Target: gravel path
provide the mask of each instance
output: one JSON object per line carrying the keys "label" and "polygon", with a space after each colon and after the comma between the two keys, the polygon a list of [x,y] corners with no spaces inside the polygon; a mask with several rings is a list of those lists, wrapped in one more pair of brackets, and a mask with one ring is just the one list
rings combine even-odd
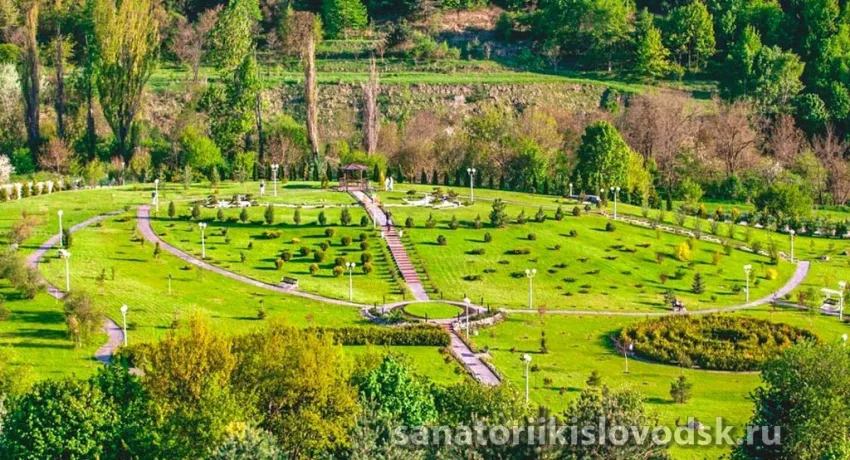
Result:
{"label": "gravel path", "polygon": [[[108,336],[108,342],[95,352],[95,358],[100,362],[104,364],[109,364],[114,353],[124,340],[124,335],[122,329],[114,321],[107,317],[105,318],[103,327]],[[35,251],[27,257],[26,262],[29,266],[37,269],[40,262],[44,257],[53,247],[59,243],[59,234],[52,237],[44,243]],[[119,214],[121,210],[97,216],[72,226],[69,231],[73,233],[112,216]],[[53,285],[45,281],[46,292],[55,298],[60,300],[65,297],[65,293]]]}

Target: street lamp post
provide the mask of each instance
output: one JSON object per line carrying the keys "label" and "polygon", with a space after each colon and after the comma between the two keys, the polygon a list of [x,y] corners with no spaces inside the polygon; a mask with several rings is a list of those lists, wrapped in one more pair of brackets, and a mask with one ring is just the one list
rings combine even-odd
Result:
{"label": "street lamp post", "polygon": [[467,171],[470,177],[470,203],[474,203],[474,177],[476,173],[476,169],[474,168],[468,168]]}
{"label": "street lamp post", "polygon": [[158,178],[154,180],[155,188],[154,201],[156,213],[158,214],[159,210],[159,199],[158,188],[159,180]]}
{"label": "street lamp post", "polygon": [[840,321],[843,321],[844,296],[847,285],[846,281],[841,281],[837,284],[839,284],[840,291],[839,296],[839,317]]}
{"label": "street lamp post", "polygon": [[629,368],[628,353],[633,351],[633,342],[629,342],[628,346],[624,347],[625,369],[625,373],[629,375]]}
{"label": "street lamp post", "polygon": [[60,210],[56,213],[58,214],[59,222],[59,247],[62,248],[64,247],[63,222],[63,214],[64,214],[63,210]]}
{"label": "street lamp post", "polygon": [[537,272],[537,269],[526,269],[525,272],[527,277],[529,281],[529,297],[528,295],[529,303],[529,309],[533,309],[533,279]]}
{"label": "street lamp post", "polygon": [[60,257],[65,260],[65,267],[66,293],[70,293],[70,278],[69,265],[69,261],[71,254],[70,252],[64,249],[60,249],[59,252]]}
{"label": "street lamp post", "polygon": [[468,340],[470,335],[469,332],[469,307],[471,303],[471,300],[467,297],[465,297],[463,301],[464,301],[465,306],[466,326],[466,336]]}
{"label": "street lamp post", "polygon": [[277,175],[279,167],[279,163],[273,163],[271,166],[272,173],[273,175],[273,179],[274,195],[276,198],[277,194]]}
{"label": "street lamp post", "polygon": [[168,291],[170,297],[172,294],[172,274],[169,273],[168,276]]}
{"label": "street lamp post", "polygon": [[846,334],[842,334],[841,338],[842,340],[842,345],[845,347],[848,339],[848,334],[844,333]]}
{"label": "street lamp post", "polygon": [[121,313],[122,313],[123,323],[123,330],[124,346],[126,347],[128,343],[127,330],[127,315],[128,307],[125,303],[120,309]]}
{"label": "street lamp post", "polygon": [[744,266],[744,269],[746,277],[746,282],[745,295],[746,303],[749,303],[750,295],[749,287],[750,279],[750,273],[752,269],[752,266],[748,264]]}
{"label": "street lamp post", "polygon": [[357,263],[353,262],[346,262],[346,264],[345,265],[349,272],[349,302],[353,301],[353,283],[352,278],[353,274],[353,270]]}
{"label": "street lamp post", "polygon": [[201,237],[202,255],[202,259],[205,259],[205,228],[207,227],[207,223],[202,222],[198,224],[198,225],[201,231]]}
{"label": "street lamp post", "polygon": [[569,194],[571,198],[573,195],[573,183],[569,183]]}
{"label": "street lamp post", "polygon": [[794,246],[795,230],[791,229],[790,232],[790,243],[791,247],[790,256],[791,262],[794,262]]}
{"label": "street lamp post", "polygon": [[526,406],[529,402],[529,381],[530,375],[529,370],[529,366],[532,359],[530,355],[526,353],[521,357],[521,361],[525,363],[525,378],[526,382],[525,389],[525,398]]}
{"label": "street lamp post", "polygon": [[613,214],[615,221],[617,218],[617,207],[618,195],[620,191],[621,190],[619,186],[615,186],[617,187],[611,187],[611,189],[609,189],[613,192],[614,198],[614,214]]}

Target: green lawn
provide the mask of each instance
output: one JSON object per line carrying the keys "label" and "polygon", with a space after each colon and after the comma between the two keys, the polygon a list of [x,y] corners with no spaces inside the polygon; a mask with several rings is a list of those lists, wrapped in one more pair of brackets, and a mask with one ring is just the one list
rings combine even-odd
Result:
{"label": "green lawn", "polygon": [[421,318],[436,319],[441,319],[454,318],[463,313],[463,309],[455,305],[437,302],[435,303],[416,303],[405,306],[404,310],[407,314]]}
{"label": "green lawn", "polygon": [[[745,424],[751,415],[752,405],[748,398],[749,393],[760,383],[758,373],[731,373],[682,369],[673,366],[629,360],[629,374],[625,373],[625,360],[610,344],[609,337],[626,325],[643,320],[639,318],[606,317],[596,316],[520,315],[516,314],[497,326],[482,330],[472,339],[479,347],[488,346],[496,367],[517,387],[524,385],[524,364],[519,360],[522,353],[529,353],[537,370],[530,373],[531,400],[557,411],[565,409],[584,387],[587,378],[594,369],[601,374],[604,383],[613,387],[630,387],[644,395],[650,408],[657,413],[660,423],[672,425],[678,420],[682,424],[691,416],[710,424],[719,416],[738,426]],[[812,330],[823,340],[836,341],[850,329],[833,317],[812,316],[792,310],[772,311],[766,307],[743,313],[765,319],[787,323]],[[683,372],[694,385],[692,399],[686,404],[674,404],[669,394],[670,384]],[[715,458],[724,453],[719,449],[703,450],[680,449],[675,452],[677,458]],[[549,354],[540,354],[541,331],[547,335]]]}
{"label": "green lawn", "polygon": [[[737,250],[713,264],[713,255],[721,246],[698,241],[692,255],[693,266],[674,259],[672,249],[686,239],[617,222],[615,232],[605,232],[606,219],[595,215],[571,216],[572,204],[555,197],[476,189],[476,204],[465,208],[437,210],[400,206],[406,189],[429,190],[433,187],[399,184],[396,192],[378,194],[400,226],[410,216],[415,224],[403,236],[433,298],[462,299],[465,295],[493,306],[526,307],[528,292],[524,268],[536,268],[534,304],[551,310],[562,309],[661,312],[661,292],[671,288],[692,310],[743,303],[743,294],[732,294],[732,287],[742,279],[741,266],[751,262],[760,276],[751,297],[765,296],[786,282],[794,267],[787,261],[772,268],[766,258]],[[193,267],[164,252],[157,259],[152,244],[139,240],[134,209],[74,234],[71,250],[72,289],[86,289],[111,318],[120,321],[120,305],[129,305],[130,342],[156,340],[165,334],[176,316],[180,321],[195,311],[209,316],[216,327],[234,334],[255,329],[270,321],[283,321],[296,326],[341,326],[366,324],[356,308],[335,306],[257,288]],[[623,374],[625,362],[611,347],[607,337],[640,317],[515,315],[500,325],[480,331],[475,344],[489,347],[495,366],[516,386],[522,383],[521,353],[529,352],[539,369],[531,373],[532,400],[560,411],[579,393],[589,373],[596,369],[610,386],[632,386],[642,392],[662,423],[672,424],[691,415],[707,421],[720,415],[741,426],[752,411],[747,396],[759,383],[758,374],[736,374],[691,370],[630,360],[630,374]],[[251,209],[249,223],[215,221],[215,210],[205,210],[208,258],[220,266],[269,282],[278,282],[283,275],[297,277],[302,290],[347,299],[348,276],[334,277],[330,270],[337,255],[360,262],[359,233],[366,233],[376,268],[367,276],[357,269],[353,277],[354,301],[368,303],[399,300],[398,287],[389,274],[390,262],[381,256],[384,243],[370,227],[358,227],[364,210],[351,206],[352,226],[338,226],[342,206],[354,203],[350,195],[320,190],[316,183],[282,183],[276,198],[269,183],[262,203],[276,202],[274,227],[262,223],[264,208]],[[6,285],[0,284],[11,317],[0,324],[0,344],[12,357],[13,364],[29,369],[35,378],[69,375],[84,377],[99,366],[91,357],[106,337],[98,336],[93,344],[76,350],[66,335],[61,303],[42,293],[32,301],[21,300]],[[26,255],[58,230],[56,210],[64,209],[66,227],[102,213],[150,202],[151,185],[52,194],[0,204],[0,235],[4,235],[24,211],[39,218],[32,235],[20,250]],[[168,201],[174,200],[181,215],[190,213],[189,199],[204,197],[216,191],[222,196],[259,192],[258,182],[192,185],[187,191],[177,184],[162,184],[160,213],[153,225],[165,240],[193,254],[200,254],[200,234],[194,222],[167,218]],[[797,236],[796,256],[814,261],[804,287],[834,286],[840,279],[850,279],[849,245],[843,240]],[[824,340],[836,340],[849,329],[835,318],[764,307],[736,314],[751,315],[812,329]],[[420,373],[441,384],[465,379],[456,362],[448,361],[432,347],[392,347],[410,356]],[[331,244],[317,277],[307,272],[313,258],[295,256],[278,271],[273,261],[284,248],[296,253],[303,244],[312,250],[329,239]],[[530,222],[495,230],[487,225],[492,200],[500,196],[509,202],[507,212],[512,221],[523,208]],[[674,405],[669,398],[669,384],[683,371],[694,384],[694,397],[688,404]],[[431,317],[454,316],[460,309],[443,304],[417,304],[406,307],[408,313]],[[40,270],[49,281],[62,286],[65,266],[51,250]],[[753,228],[748,240],[787,242],[788,236]],[[676,458],[718,457],[722,450],[697,451],[675,450]],[[703,274],[707,292],[698,296],[690,291],[695,272]],[[323,227],[314,224],[323,210],[336,234],[328,238]],[[541,331],[546,331],[549,354],[539,354]],[[641,215],[640,208],[620,204],[619,213]],[[352,358],[367,353],[367,347],[345,347]],[[558,223],[552,217],[558,205],[563,205],[566,217]],[[541,224],[532,220],[541,205],[548,218]],[[764,276],[768,268],[778,269],[778,279],[769,282]],[[470,228],[477,214],[486,222],[483,229]],[[272,230],[281,232],[278,238],[262,239],[262,232]],[[297,205],[302,205],[300,226],[293,223]],[[459,219],[460,229],[447,228],[453,215]],[[745,229],[737,227],[736,240],[747,240]],[[431,213],[437,224],[432,230],[424,226]],[[529,254],[509,254],[516,248],[529,248]],[[447,237],[447,246],[436,244],[438,234]],[[341,236],[352,237],[351,246],[341,245]],[[236,218],[240,210],[232,209],[224,217]],[[490,232],[493,242],[483,243],[485,232]],[[684,272],[682,279],[672,279],[677,269]],[[267,313],[264,320],[257,319],[261,307]],[[662,285],[661,273],[671,277]],[[469,189],[455,189],[464,196]],[[172,275],[172,294],[167,285]]]}
{"label": "green lawn", "polygon": [[[380,199],[391,212],[396,225],[405,226],[408,217],[413,218],[413,228],[405,229],[404,238],[423,272],[427,287],[447,299],[462,300],[464,296],[495,307],[528,308],[528,280],[524,273],[526,269],[535,269],[533,305],[535,309],[543,305],[550,309],[633,311],[662,311],[667,308],[663,300],[663,293],[670,290],[692,310],[744,304],[745,294],[737,289],[744,285],[743,265],[752,264],[757,274],[757,280],[751,287],[751,299],[767,296],[786,283],[795,267],[786,261],[771,266],[767,257],[736,250],[726,256],[721,245],[700,241],[696,242],[688,262],[676,260],[674,248],[686,242],[687,238],[618,222],[614,232],[605,231],[608,220],[600,216],[587,214],[574,218],[570,212],[575,204],[562,204],[566,215],[560,223],[553,218],[557,198],[480,190],[474,205],[459,208],[435,209],[420,207],[401,206],[408,185],[402,185],[393,193],[380,192]],[[511,224],[497,230],[489,225],[490,199],[502,195],[509,203],[506,210]],[[705,293],[699,295],[691,292],[695,273],[700,273],[705,283]],[[546,218],[545,223],[534,222],[533,217],[542,205]],[[516,217],[523,209],[529,221],[525,224],[515,224]],[[476,216],[482,217],[483,229],[472,228]],[[453,215],[458,219],[459,228],[453,231],[449,226]],[[772,269],[777,271],[777,278],[769,281],[766,274]],[[436,227],[425,228],[429,216],[433,216]],[[439,235],[446,237],[447,246],[437,245]],[[492,242],[485,242],[485,233],[491,234]],[[514,254],[515,249],[528,254]]]}
{"label": "green lawn", "polygon": [[81,348],[76,348],[68,336],[62,304],[46,293],[40,293],[32,300],[23,299],[4,280],[0,282],[0,292],[5,298],[4,307],[11,313],[7,321],[0,321],[0,347],[10,360],[13,366],[21,368],[27,376],[37,379],[73,375],[85,379],[101,365],[94,358],[94,353],[106,340],[106,334],[97,334],[92,344]]}
{"label": "green lawn", "polygon": [[[360,324],[364,322],[356,308],[337,306],[285,295],[258,288],[191,266],[164,252],[154,259],[154,246],[137,240],[135,214],[131,212],[124,215],[108,219],[100,226],[88,228],[74,235],[71,263],[71,289],[86,289],[113,319],[120,320],[119,308],[126,303],[130,309],[128,321],[134,325],[129,334],[130,340],[155,340],[164,335],[174,318],[185,319],[191,312],[199,312],[212,318],[213,323],[231,332],[243,331],[262,326],[263,322],[257,318],[260,307],[267,311],[267,321],[280,319],[297,326],[319,325],[334,326]],[[54,284],[63,285],[64,265],[52,252],[42,265],[41,272]],[[172,278],[172,292],[169,296],[169,274]]]}
{"label": "green lawn", "polygon": [[[392,280],[390,272],[394,267],[383,249],[383,241],[370,225],[362,227],[358,224],[366,212],[360,207],[349,208],[353,223],[347,227],[339,225],[342,208],[305,208],[300,210],[301,224],[294,224],[295,207],[275,207],[275,225],[266,225],[263,221],[265,207],[249,208],[249,222],[226,222],[228,218],[237,219],[241,212],[240,208],[223,210],[225,221],[215,220],[217,210],[202,208],[202,219],[209,223],[205,232],[206,254],[208,262],[271,284],[278,284],[284,276],[298,278],[300,290],[338,299],[348,299],[349,280],[347,273],[336,277],[333,272],[337,256],[358,264],[352,274],[353,300],[360,303],[373,304],[402,298],[400,286]],[[200,231],[195,222],[162,216],[153,223],[156,233],[170,244],[198,257],[202,256]],[[363,273],[361,255],[366,252],[372,254],[373,272]],[[274,264],[284,250],[289,250],[293,257],[278,270]],[[322,242],[330,244],[321,262],[316,262],[312,251],[319,250]],[[329,226],[321,226],[316,222],[323,211],[327,217]],[[364,251],[361,247],[360,234],[366,235],[368,248]],[[311,274],[310,265],[317,263],[320,269],[316,275]],[[264,232],[278,232],[276,238],[264,238]],[[312,252],[303,257],[299,252],[303,246]],[[189,216],[189,208],[187,204],[179,213]],[[351,242],[345,247],[342,238],[350,238]],[[325,235],[328,228],[333,232],[333,236]],[[338,193],[321,195],[347,195]]]}
{"label": "green lawn", "polygon": [[[795,238],[795,258],[811,262],[810,271],[805,281],[789,298],[796,299],[797,293],[805,289],[813,288],[817,291],[825,287],[837,290],[839,281],[850,281],[850,241],[838,238],[810,237],[798,234]],[[788,234],[773,232],[767,229],[749,228],[737,224],[732,229],[733,240],[739,243],[749,243],[759,241],[766,245],[769,240],[774,240],[781,251],[790,253],[791,239]],[[643,211],[639,207],[620,204],[617,210],[623,215],[642,217]],[[718,236],[730,238],[730,225],[722,222],[718,227]],[[666,212],[664,216],[664,221],[669,224],[676,225],[674,213]],[[693,230],[697,223],[692,217],[685,220],[685,227]],[[701,225],[703,232],[711,232],[708,223],[703,221]],[[658,219],[658,211],[649,212],[649,219]],[[724,207],[728,210],[729,206]]]}

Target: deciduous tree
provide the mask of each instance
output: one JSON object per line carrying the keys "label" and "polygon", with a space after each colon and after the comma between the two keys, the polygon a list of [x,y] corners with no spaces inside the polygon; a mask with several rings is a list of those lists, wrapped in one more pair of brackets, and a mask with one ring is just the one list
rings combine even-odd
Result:
{"label": "deciduous tree", "polygon": [[130,152],[130,131],[140,107],[145,86],[155,66],[160,44],[157,5],[150,0],[121,1],[116,4],[114,0],[97,0],[93,15],[98,59],[97,86],[104,115],[116,138],[117,153],[125,160],[129,160]]}

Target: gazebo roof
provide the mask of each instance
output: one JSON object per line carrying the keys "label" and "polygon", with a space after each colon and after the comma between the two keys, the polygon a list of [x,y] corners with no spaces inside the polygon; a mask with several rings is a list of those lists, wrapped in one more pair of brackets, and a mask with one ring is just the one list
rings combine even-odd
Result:
{"label": "gazebo roof", "polygon": [[360,164],[350,164],[343,167],[343,171],[367,171],[368,167],[364,165]]}

